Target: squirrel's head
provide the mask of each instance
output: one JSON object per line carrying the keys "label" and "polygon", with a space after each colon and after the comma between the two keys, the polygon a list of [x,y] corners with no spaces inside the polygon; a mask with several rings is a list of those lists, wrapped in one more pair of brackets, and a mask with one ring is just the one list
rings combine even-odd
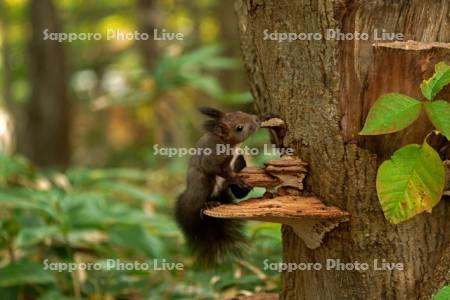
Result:
{"label": "squirrel's head", "polygon": [[260,127],[260,121],[258,116],[246,113],[240,111],[225,113],[217,109],[208,107],[202,107],[198,110],[203,114],[211,118],[204,123],[204,127],[207,131],[220,137],[225,143],[236,144],[243,142],[245,140]]}

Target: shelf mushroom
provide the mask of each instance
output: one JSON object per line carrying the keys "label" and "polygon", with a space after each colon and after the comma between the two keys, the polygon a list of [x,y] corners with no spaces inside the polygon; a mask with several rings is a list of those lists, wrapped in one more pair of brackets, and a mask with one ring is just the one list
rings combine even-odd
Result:
{"label": "shelf mushroom", "polygon": [[[312,249],[319,247],[326,232],[330,231],[341,223],[349,220],[349,213],[333,206],[328,206],[316,197],[303,195],[303,181],[307,173],[307,163],[294,156],[283,156],[279,159],[266,161],[264,168],[248,167],[243,169],[239,174],[249,185],[267,188],[264,197],[245,200],[238,203],[221,205],[216,207],[204,210],[203,213],[211,217],[253,220],[279,223],[291,226],[297,235],[305,242],[306,246]],[[279,126],[280,122],[273,122]]]}

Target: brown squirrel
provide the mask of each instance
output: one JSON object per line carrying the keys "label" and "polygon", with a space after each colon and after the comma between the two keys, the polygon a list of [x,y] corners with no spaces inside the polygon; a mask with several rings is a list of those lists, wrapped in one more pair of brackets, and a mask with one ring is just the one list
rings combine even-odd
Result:
{"label": "brown squirrel", "polygon": [[238,198],[244,198],[253,188],[240,179],[236,174],[245,167],[246,163],[243,156],[232,153],[219,153],[217,145],[227,145],[231,148],[235,147],[246,139],[259,128],[261,122],[258,116],[239,111],[226,113],[213,108],[203,107],[198,111],[211,118],[204,123],[205,134],[201,137],[196,146],[197,149],[211,149],[208,156],[207,151],[203,151],[191,157],[187,174],[187,185],[185,191],[178,197],[175,207],[175,218],[185,237],[188,245],[196,258],[198,263],[202,265],[213,265],[222,261],[227,257],[240,257],[242,249],[246,247],[246,239],[241,230],[243,223],[237,220],[213,218],[202,214],[204,209],[219,205],[233,202],[233,195]]}

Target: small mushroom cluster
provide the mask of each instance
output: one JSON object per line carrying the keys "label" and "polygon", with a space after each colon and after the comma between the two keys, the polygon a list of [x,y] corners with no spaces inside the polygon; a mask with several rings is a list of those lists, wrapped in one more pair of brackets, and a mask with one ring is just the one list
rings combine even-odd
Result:
{"label": "small mushroom cluster", "polygon": [[271,198],[275,196],[292,195],[300,195],[303,188],[303,181],[307,173],[307,163],[296,157],[286,155],[277,160],[270,160],[265,163],[265,168],[249,167],[243,169],[239,174],[247,183],[253,186],[263,187],[267,189],[267,193],[266,198]]}

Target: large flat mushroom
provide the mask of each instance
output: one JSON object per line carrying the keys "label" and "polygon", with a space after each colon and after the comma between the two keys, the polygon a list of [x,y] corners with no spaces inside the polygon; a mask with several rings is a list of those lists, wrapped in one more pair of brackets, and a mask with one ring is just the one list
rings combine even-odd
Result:
{"label": "large flat mushroom", "polygon": [[287,196],[281,196],[270,199],[255,198],[237,203],[224,205],[205,210],[203,213],[209,216],[219,218],[227,218],[253,220],[285,224],[291,226],[299,237],[303,240],[308,247],[312,249],[319,247],[323,239],[324,234],[337,226],[341,223],[349,220],[349,213],[343,211],[336,207],[326,205],[315,197]]}

